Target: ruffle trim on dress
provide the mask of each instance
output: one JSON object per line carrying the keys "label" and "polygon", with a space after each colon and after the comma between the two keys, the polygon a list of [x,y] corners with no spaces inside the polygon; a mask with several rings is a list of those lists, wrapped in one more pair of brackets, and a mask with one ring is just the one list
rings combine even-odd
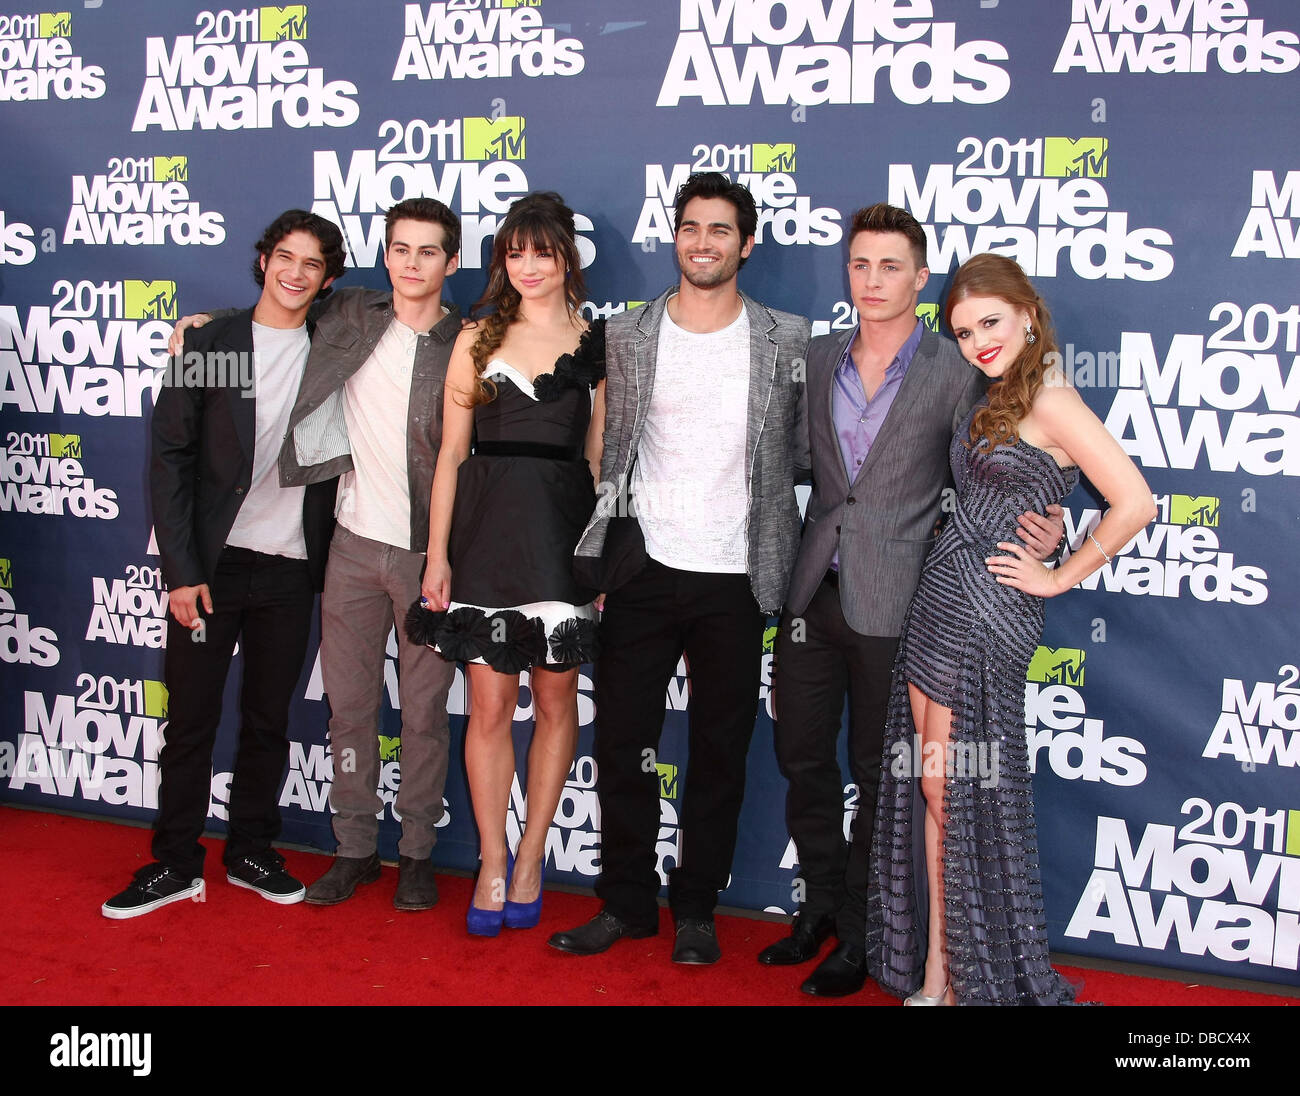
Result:
{"label": "ruffle trim on dress", "polygon": [[605,319],[599,319],[592,322],[583,334],[575,351],[560,356],[556,362],[554,371],[540,374],[533,382],[534,395],[540,402],[549,402],[558,399],[564,390],[570,387],[592,389],[605,377]]}
{"label": "ruffle trim on dress", "polygon": [[448,661],[471,662],[481,660],[498,673],[516,674],[536,664],[575,664],[593,661],[599,652],[598,623],[593,620],[577,617],[560,621],[548,635],[542,619],[511,609],[486,611],[470,606],[460,606],[448,612],[435,612],[425,609],[416,600],[406,615],[406,631],[410,641],[433,647]]}
{"label": "ruffle trim on dress", "polygon": [[437,630],[445,620],[447,613],[426,608],[422,597],[414,601],[408,609],[404,621],[404,631],[410,641],[417,645],[433,646]]}

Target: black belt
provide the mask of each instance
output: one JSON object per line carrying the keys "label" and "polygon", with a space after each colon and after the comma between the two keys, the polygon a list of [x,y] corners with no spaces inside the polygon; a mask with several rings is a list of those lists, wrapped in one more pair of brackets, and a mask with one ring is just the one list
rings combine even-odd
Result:
{"label": "black belt", "polygon": [[561,461],[571,461],[579,459],[579,454],[571,448],[563,446],[523,441],[491,441],[481,440],[476,444],[475,451],[476,455],[494,456],[516,456],[531,457]]}

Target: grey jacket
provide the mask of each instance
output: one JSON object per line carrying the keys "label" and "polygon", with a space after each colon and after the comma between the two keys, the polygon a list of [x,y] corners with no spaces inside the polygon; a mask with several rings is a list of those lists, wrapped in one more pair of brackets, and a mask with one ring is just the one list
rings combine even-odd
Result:
{"label": "grey jacket", "polygon": [[809,425],[814,485],[787,604],[790,614],[803,613],[828,569],[835,551],[839,548],[839,595],[846,622],[861,635],[898,636],[940,516],[942,490],[951,483],[948,448],[959,425],[986,388],[984,378],[962,359],[954,343],[926,330],[866,460],[850,483],[832,419],[833,374],[857,329],[813,338],[808,353]]}
{"label": "grey jacket", "polygon": [[[755,600],[764,611],[775,612],[784,601],[799,539],[799,515],[794,490],[797,470],[809,467],[803,359],[811,330],[808,319],[768,308],[741,294],[749,318],[751,367],[748,400],[745,470],[748,484],[747,568]],[[602,551],[610,516],[626,513],[628,478],[642,435],[655,377],[659,327],[673,287],[641,308],[610,317],[606,329],[605,427],[599,499],[596,511],[577,545],[576,556],[598,557]],[[701,363],[699,384],[709,385],[708,363]]]}
{"label": "grey jacket", "polygon": [[[357,288],[337,290],[321,305],[309,356],[278,462],[281,486],[308,484],[333,477],[354,468],[343,410],[343,384],[363,366],[394,317],[391,293]],[[424,552],[427,546],[430,494],[436,461],[441,442],[444,388],[451,349],[463,323],[456,305],[443,302],[448,312],[429,334],[419,336],[413,369],[405,440],[410,501],[410,552]]]}

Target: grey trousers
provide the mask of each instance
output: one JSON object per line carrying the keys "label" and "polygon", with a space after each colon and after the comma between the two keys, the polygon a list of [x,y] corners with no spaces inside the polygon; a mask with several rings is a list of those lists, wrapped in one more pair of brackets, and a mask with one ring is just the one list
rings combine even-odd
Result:
{"label": "grey trousers", "polygon": [[384,688],[385,650],[390,627],[397,626],[402,726],[401,777],[395,807],[402,821],[399,855],[427,860],[436,841],[435,826],[443,816],[443,793],[448,766],[449,732],[446,702],[456,668],[428,647],[412,644],[404,634],[403,619],[411,603],[419,598],[425,555],[361,537],[338,525],[331,544],[322,603],[321,663],[323,682],[332,710],[329,728],[334,774],[331,796],[338,856],[365,858],[377,850],[378,816],[384,805],[379,795],[379,717]]}

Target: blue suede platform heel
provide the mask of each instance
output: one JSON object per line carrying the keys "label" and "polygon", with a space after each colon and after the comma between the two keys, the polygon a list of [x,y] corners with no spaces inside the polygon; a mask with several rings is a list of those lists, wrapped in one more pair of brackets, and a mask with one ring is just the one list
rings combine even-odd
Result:
{"label": "blue suede platform heel", "polygon": [[528,929],[537,926],[540,921],[544,889],[544,859],[542,869],[542,876],[539,882],[539,889],[537,899],[527,903],[519,903],[507,900],[504,909],[504,927],[514,929]]}
{"label": "blue suede platform heel", "polygon": [[[470,905],[466,917],[466,925],[468,933],[475,936],[490,937],[498,936],[505,920],[506,912],[505,908],[494,910],[481,909],[475,906],[472,892]],[[513,871],[514,861],[513,855],[508,852],[508,858],[505,884],[507,892]]]}

